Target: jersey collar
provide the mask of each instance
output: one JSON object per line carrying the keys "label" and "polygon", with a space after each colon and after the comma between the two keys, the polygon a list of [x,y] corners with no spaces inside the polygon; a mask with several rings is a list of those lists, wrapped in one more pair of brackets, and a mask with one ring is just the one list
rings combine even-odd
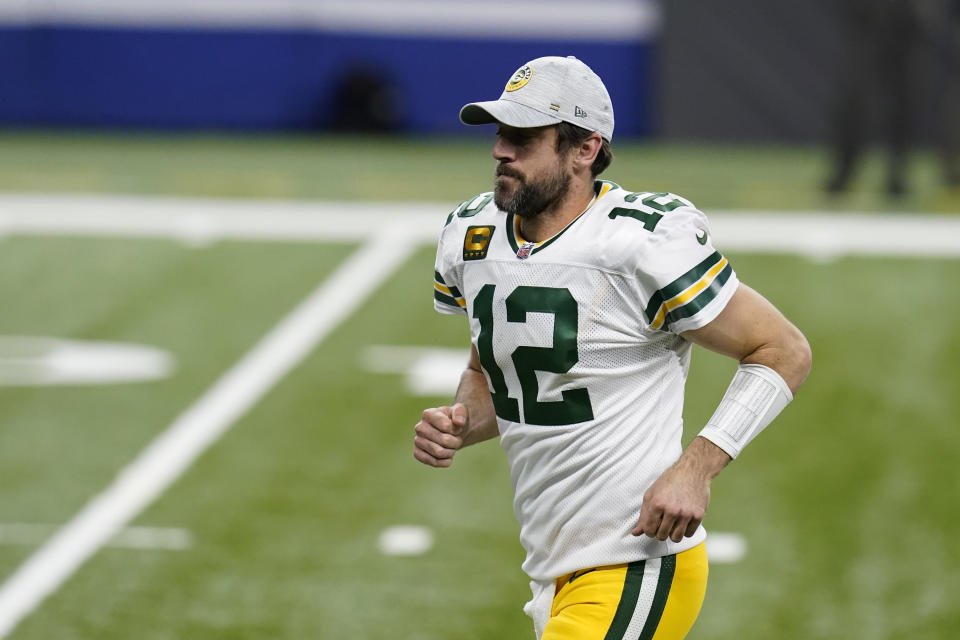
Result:
{"label": "jersey collar", "polygon": [[[534,248],[530,251],[530,255],[534,254],[550,245],[562,235],[592,208],[597,201],[616,186],[614,183],[598,180],[594,184],[594,196],[582,212],[556,234],[538,243],[534,243]],[[507,237],[511,247],[515,254],[519,252],[520,246],[527,242],[520,236],[519,227],[519,218],[512,213],[507,213]]]}

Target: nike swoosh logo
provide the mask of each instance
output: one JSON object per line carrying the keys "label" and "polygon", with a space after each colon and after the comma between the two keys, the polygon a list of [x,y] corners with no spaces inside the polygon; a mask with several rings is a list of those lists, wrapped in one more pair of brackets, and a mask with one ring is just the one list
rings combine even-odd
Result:
{"label": "nike swoosh logo", "polygon": [[699,244],[704,245],[706,244],[708,237],[708,233],[703,230],[698,230],[697,237]]}
{"label": "nike swoosh logo", "polygon": [[573,581],[578,578],[586,574],[596,570],[596,568],[591,568],[579,571],[574,573],[568,581],[568,583]]}

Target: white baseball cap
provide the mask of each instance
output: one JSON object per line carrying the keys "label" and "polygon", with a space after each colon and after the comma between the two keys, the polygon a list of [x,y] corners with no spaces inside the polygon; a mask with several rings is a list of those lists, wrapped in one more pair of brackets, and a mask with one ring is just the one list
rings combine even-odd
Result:
{"label": "white baseball cap", "polygon": [[513,74],[498,100],[466,104],[460,111],[460,120],[469,126],[499,122],[512,127],[524,128],[546,126],[564,121],[598,133],[609,142],[613,138],[614,120],[611,99],[601,79],[585,64],[573,56],[565,57],[540,57],[528,62]]}

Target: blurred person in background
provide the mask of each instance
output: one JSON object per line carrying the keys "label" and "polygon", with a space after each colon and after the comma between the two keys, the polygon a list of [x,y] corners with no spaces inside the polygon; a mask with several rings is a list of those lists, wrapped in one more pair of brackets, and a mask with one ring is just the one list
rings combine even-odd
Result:
{"label": "blurred person in background", "polygon": [[960,187],[960,0],[949,0],[948,19],[944,21],[945,26],[942,41],[942,49],[946,58],[947,74],[942,116],[943,122],[943,161],[945,182],[952,187]]}
{"label": "blurred person in background", "polygon": [[[613,107],[600,77],[574,57],[547,57],[529,61],[510,78],[499,100],[467,104],[459,114],[466,125],[496,124],[494,191],[467,200],[449,216],[440,237],[435,265],[434,306],[439,312],[467,317],[471,333],[471,354],[453,405],[426,409],[415,427],[414,458],[432,467],[449,467],[458,449],[499,436],[510,467],[517,516],[534,598],[525,607],[540,640],[678,640],[685,637],[700,612],[707,583],[706,533],[701,524],[709,501],[711,480],[790,402],[810,370],[810,349],[803,335],[764,297],[740,282],[726,258],[714,248],[706,217],[687,200],[669,193],[631,192],[597,177],[612,162]],[[692,343],[735,358],[740,364],[715,414],[684,450],[682,407]]]}
{"label": "blurred person in background", "polygon": [[334,87],[331,100],[329,125],[332,130],[339,132],[368,133],[395,133],[401,130],[404,117],[403,99],[400,92],[386,70],[371,62],[357,61],[346,66]]}
{"label": "blurred person in background", "polygon": [[877,115],[883,132],[882,137],[888,148],[886,191],[891,197],[902,196],[907,190],[906,175],[913,113],[911,69],[918,46],[921,42],[925,23],[924,0],[841,0],[848,58],[840,67],[839,100],[833,120],[832,147],[834,155],[832,173],[825,187],[829,194],[840,194],[848,189],[868,136],[867,129]]}

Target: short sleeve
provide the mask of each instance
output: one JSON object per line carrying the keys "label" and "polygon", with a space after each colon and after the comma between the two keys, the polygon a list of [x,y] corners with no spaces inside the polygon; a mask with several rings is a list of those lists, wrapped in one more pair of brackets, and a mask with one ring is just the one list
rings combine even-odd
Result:
{"label": "short sleeve", "polygon": [[434,309],[441,313],[451,315],[466,315],[466,302],[463,296],[460,280],[460,274],[454,259],[457,254],[449,250],[448,244],[452,235],[451,229],[454,225],[448,223],[441,234],[438,243],[435,265],[434,294]]}
{"label": "short sleeve", "polygon": [[638,276],[644,290],[650,293],[644,303],[644,316],[651,329],[677,333],[705,326],[722,311],[738,286],[738,279],[730,263],[714,246],[706,216],[692,206],[684,206],[666,213],[656,226]]}

